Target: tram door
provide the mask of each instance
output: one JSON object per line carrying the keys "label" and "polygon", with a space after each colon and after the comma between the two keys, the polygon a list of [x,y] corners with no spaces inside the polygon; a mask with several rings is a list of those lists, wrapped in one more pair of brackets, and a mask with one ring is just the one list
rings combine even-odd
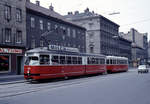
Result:
{"label": "tram door", "polygon": [[64,76],[65,78],[67,76],[66,67],[65,63],[66,65],[66,57],[64,56],[60,56],[60,60],[61,68],[61,72]]}

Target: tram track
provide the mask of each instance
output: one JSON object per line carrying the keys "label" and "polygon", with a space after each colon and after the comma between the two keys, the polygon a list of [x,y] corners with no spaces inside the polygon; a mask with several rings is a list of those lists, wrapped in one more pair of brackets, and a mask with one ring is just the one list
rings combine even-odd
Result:
{"label": "tram track", "polygon": [[[114,77],[112,76],[116,77],[116,73],[115,75],[103,76],[104,75],[100,76],[97,76],[84,78],[76,79],[66,80],[55,82],[44,83],[34,84],[30,84],[26,82],[24,83],[14,84],[10,86],[9,85],[1,87],[0,88],[0,99],[5,98],[13,97],[14,96],[18,96],[20,95],[32,93],[44,90],[51,89],[56,89],[62,87],[70,86],[79,84],[83,83],[92,82],[96,79],[94,78],[104,80],[108,80],[107,76],[108,77],[112,77],[110,76]],[[9,90],[5,91],[7,90],[4,90],[4,88]],[[123,75],[125,74],[120,73]]]}

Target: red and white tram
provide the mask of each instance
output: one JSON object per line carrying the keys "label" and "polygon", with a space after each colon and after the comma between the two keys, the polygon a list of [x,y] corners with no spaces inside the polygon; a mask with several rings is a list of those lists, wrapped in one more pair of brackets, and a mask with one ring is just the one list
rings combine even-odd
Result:
{"label": "red and white tram", "polygon": [[106,56],[102,55],[95,55],[80,53],[77,51],[66,51],[72,49],[68,49],[60,47],[58,48],[62,50],[49,49],[45,47],[42,48],[37,48],[30,50],[26,52],[26,61],[24,67],[24,78],[28,80],[29,79],[33,80],[46,79],[61,77],[77,76],[82,75],[93,74],[100,73],[104,73],[107,71],[105,62]]}
{"label": "red and white tram", "polygon": [[107,72],[115,72],[128,71],[128,58],[124,57],[110,56],[106,56],[106,62],[107,66],[106,64]]}

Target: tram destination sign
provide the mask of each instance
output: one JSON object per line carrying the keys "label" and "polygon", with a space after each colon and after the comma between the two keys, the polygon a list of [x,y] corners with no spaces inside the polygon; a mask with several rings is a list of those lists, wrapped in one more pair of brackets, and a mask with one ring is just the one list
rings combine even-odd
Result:
{"label": "tram destination sign", "polygon": [[64,51],[71,52],[79,52],[78,48],[67,47],[55,45],[49,45],[49,50]]}
{"label": "tram destination sign", "polygon": [[22,53],[22,49],[17,49],[5,48],[0,48],[0,53]]}

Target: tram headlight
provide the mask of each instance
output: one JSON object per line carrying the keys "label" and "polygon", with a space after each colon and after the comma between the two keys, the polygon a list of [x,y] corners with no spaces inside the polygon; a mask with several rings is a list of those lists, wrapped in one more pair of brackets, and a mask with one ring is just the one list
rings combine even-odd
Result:
{"label": "tram headlight", "polygon": [[31,73],[30,72],[30,67],[28,67],[27,74]]}
{"label": "tram headlight", "polygon": [[30,70],[27,70],[28,75],[30,72]]}

